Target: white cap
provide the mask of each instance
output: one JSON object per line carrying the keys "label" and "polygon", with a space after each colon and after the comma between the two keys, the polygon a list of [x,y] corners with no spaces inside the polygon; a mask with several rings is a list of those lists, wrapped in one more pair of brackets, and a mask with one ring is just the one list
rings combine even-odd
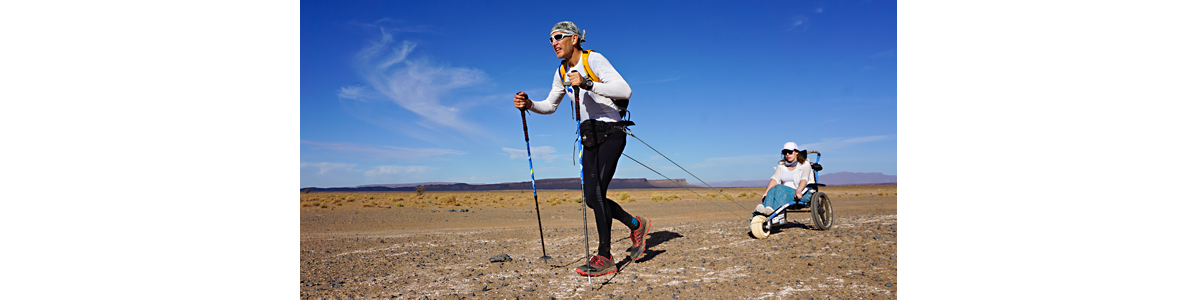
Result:
{"label": "white cap", "polygon": [[788,142],[783,146],[783,150],[791,150],[798,151],[800,150],[794,142]]}

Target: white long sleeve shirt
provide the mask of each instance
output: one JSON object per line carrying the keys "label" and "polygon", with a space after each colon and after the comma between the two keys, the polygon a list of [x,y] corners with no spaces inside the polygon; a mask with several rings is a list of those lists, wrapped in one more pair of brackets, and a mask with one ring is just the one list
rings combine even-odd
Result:
{"label": "white long sleeve shirt", "polygon": [[[594,119],[606,122],[615,122],[621,120],[617,107],[611,99],[630,99],[631,90],[628,84],[604,56],[594,51],[588,55],[588,64],[597,77],[591,90],[580,89],[580,99],[583,103],[580,112],[581,120]],[[534,101],[530,111],[542,114],[553,114],[565,96],[570,101],[574,101],[574,93],[567,88],[558,74],[558,67],[553,74],[553,84],[547,98],[541,101]],[[581,61],[567,71],[567,75],[572,71],[577,71],[586,78],[587,74]]]}

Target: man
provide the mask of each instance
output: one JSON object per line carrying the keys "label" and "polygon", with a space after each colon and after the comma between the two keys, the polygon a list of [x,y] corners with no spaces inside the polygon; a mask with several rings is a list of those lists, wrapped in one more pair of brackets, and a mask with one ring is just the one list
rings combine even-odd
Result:
{"label": "man", "polygon": [[612,219],[616,219],[631,229],[630,259],[635,261],[641,257],[645,249],[645,238],[651,223],[648,219],[628,214],[615,202],[606,197],[607,189],[615,172],[617,163],[626,144],[619,108],[615,101],[629,99],[631,91],[627,83],[603,55],[581,48],[587,31],[582,31],[571,22],[563,21],[553,26],[550,36],[550,43],[557,57],[563,60],[562,64],[555,72],[551,91],[545,100],[534,102],[522,91],[514,96],[514,106],[541,114],[553,114],[566,94],[578,92],[579,117],[582,122],[580,131],[584,146],[582,153],[582,164],[584,176],[584,196],[587,206],[594,211],[599,243],[596,255],[589,258],[588,263],[577,268],[576,272],[584,276],[601,276],[617,271],[610,252]]}

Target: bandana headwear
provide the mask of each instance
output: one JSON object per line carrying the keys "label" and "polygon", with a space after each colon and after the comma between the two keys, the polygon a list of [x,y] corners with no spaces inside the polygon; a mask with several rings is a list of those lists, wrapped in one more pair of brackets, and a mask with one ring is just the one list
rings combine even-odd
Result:
{"label": "bandana headwear", "polygon": [[586,30],[580,30],[573,22],[567,21],[563,21],[556,24],[552,29],[552,34],[556,32],[561,32],[575,35],[580,37],[580,43],[585,42]]}

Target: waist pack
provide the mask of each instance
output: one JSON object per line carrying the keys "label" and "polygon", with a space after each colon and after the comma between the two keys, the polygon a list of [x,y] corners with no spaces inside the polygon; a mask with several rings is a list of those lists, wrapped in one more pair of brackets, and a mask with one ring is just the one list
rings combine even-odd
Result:
{"label": "waist pack", "polygon": [[620,122],[613,122],[611,123],[589,119],[584,121],[580,125],[580,134],[581,142],[585,148],[591,148],[601,144],[605,141],[609,134],[618,133],[622,132],[622,129],[617,126],[624,125]]}

